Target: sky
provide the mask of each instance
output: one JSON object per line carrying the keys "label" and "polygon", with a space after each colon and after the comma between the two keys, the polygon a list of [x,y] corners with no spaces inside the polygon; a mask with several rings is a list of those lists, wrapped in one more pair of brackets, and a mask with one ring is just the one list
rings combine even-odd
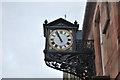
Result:
{"label": "sky", "polygon": [[0,1],[0,80],[2,76],[2,3]]}
{"label": "sky", "polygon": [[[16,2],[12,1],[14,2],[4,2],[0,3],[0,10],[2,10],[0,14],[0,20],[2,27],[0,27],[1,33],[0,38],[2,46],[0,46],[0,49],[2,49],[2,74],[1,72],[3,78],[62,78],[63,76],[63,72],[51,68],[47,66],[46,65],[44,61],[44,55],[43,51],[45,47],[45,39],[43,35],[43,24],[45,19],[47,19],[49,23],[50,22],[59,18],[64,18],[65,13],[66,15],[66,19],[71,22],[72,22],[73,24],[76,19],[80,25],[80,28],[78,29],[82,29],[82,27],[84,16],[85,9],[86,3],[84,2]],[[1,68],[1,64],[0,66]]]}

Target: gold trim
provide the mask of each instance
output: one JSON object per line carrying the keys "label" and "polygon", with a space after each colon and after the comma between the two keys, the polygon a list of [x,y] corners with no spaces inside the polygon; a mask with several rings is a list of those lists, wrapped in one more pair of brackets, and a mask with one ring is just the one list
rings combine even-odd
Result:
{"label": "gold trim", "polygon": [[49,49],[52,49],[52,47],[49,47]]}
{"label": "gold trim", "polygon": [[[73,37],[71,33],[72,32],[67,31],[69,30],[58,29],[56,30],[54,30],[50,33],[49,38],[49,43],[52,48],[56,50],[66,50],[70,48],[73,43]],[[51,44],[51,39],[50,41],[51,38],[50,37],[57,31],[63,31],[69,34],[71,38],[71,43],[67,46],[69,47],[62,48],[58,48],[54,46]],[[58,45],[58,46],[62,46],[66,45],[68,41],[67,40],[66,44],[62,45]],[[63,32],[62,34],[64,35]]]}
{"label": "gold trim", "polygon": [[72,47],[70,47],[70,50],[72,50]]}
{"label": "gold trim", "polygon": [[72,30],[70,30],[70,33],[72,33]]}

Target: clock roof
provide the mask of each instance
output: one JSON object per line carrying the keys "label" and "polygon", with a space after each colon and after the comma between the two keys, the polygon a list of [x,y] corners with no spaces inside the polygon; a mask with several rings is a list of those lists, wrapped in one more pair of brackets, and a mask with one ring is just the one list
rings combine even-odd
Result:
{"label": "clock roof", "polygon": [[78,29],[79,25],[79,23],[78,25],[76,20],[74,23],[74,24],[62,18],[58,18],[60,19],[57,19],[49,23],[48,23],[46,19],[43,25],[44,26],[64,26],[77,27]]}

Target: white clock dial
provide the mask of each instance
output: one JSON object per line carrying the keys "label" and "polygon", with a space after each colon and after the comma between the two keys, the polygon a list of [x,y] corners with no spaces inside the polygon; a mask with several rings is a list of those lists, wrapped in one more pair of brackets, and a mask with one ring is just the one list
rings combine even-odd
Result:
{"label": "white clock dial", "polygon": [[65,30],[59,30],[61,29],[57,30],[54,30],[54,31],[50,33],[49,38],[49,43],[51,46],[52,47],[57,50],[65,50],[71,47],[71,46],[73,42],[73,40],[71,39],[73,39],[72,35],[69,31]]}

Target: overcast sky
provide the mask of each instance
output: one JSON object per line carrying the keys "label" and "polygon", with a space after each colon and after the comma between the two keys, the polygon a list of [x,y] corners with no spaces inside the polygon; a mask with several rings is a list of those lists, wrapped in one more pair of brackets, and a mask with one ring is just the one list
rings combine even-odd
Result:
{"label": "overcast sky", "polygon": [[0,1],[0,80],[2,76],[2,3]]}
{"label": "overcast sky", "polygon": [[[3,70],[2,75],[5,78],[37,78],[62,78],[63,76],[63,72],[47,67],[44,62],[44,55],[43,51],[45,47],[45,39],[43,35],[43,23],[45,19],[47,19],[49,23],[50,22],[56,19],[60,18],[64,18],[65,13],[67,16],[66,20],[73,22],[76,20],[77,20],[80,25],[80,29],[82,29],[83,17],[84,19],[85,2],[9,2],[5,2],[3,3],[2,4],[2,38],[3,58]],[[0,4],[1,6],[1,2]]]}

